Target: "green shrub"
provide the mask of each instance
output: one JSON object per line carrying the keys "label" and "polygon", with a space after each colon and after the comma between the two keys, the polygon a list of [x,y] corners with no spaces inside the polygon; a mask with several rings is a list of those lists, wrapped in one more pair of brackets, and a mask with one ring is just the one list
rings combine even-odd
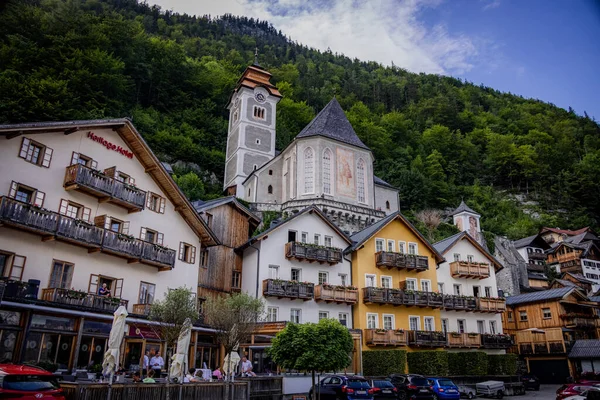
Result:
{"label": "green shrub", "polygon": [[407,358],[409,370],[410,373],[426,375],[441,375],[443,376],[448,375],[448,353],[445,351],[421,351],[417,352],[412,352],[407,354]]}
{"label": "green shrub", "polygon": [[362,353],[363,367],[363,376],[386,376],[393,373],[404,373],[406,368],[407,352],[404,350],[381,350],[377,351],[365,351]]}
{"label": "green shrub", "polygon": [[486,375],[488,370],[488,357],[485,352],[478,351],[474,352],[448,353],[448,365],[449,375]]}
{"label": "green shrub", "polygon": [[515,375],[517,370],[517,354],[506,354],[504,355],[488,355],[488,375]]}

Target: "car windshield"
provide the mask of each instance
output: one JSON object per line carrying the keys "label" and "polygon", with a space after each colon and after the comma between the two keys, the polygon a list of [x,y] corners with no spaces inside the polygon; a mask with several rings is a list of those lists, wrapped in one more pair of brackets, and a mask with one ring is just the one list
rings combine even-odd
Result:
{"label": "car windshield", "polygon": [[447,379],[439,379],[438,382],[439,385],[442,386],[455,386],[453,382],[451,380]]}
{"label": "car windshield", "polygon": [[58,389],[59,385],[57,379],[52,376],[22,375],[8,375],[3,378],[2,383],[2,388],[7,390],[26,391],[44,391]]}
{"label": "car windshield", "polygon": [[423,378],[413,377],[411,381],[411,382],[413,385],[422,386],[429,386],[427,379]]}
{"label": "car windshield", "polygon": [[348,386],[354,388],[363,388],[368,389],[371,387],[370,386],[366,380],[360,379],[348,379]]}
{"label": "car windshield", "polygon": [[383,380],[377,380],[373,382],[375,387],[384,388],[393,388],[394,386],[391,382]]}

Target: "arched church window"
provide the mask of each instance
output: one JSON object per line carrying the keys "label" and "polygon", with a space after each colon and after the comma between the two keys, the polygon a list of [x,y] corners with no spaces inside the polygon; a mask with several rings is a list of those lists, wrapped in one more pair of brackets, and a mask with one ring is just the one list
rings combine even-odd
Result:
{"label": "arched church window", "polygon": [[273,194],[273,189],[272,185],[269,185],[268,188],[268,194]]}
{"label": "arched church window", "polygon": [[332,154],[329,148],[324,150],[323,157],[323,194],[331,194],[331,164]]}
{"label": "arched church window", "polygon": [[357,164],[357,188],[358,202],[365,203],[366,201],[365,175],[365,164],[364,159],[360,158]]}
{"label": "arched church window", "polygon": [[265,120],[265,108],[257,106],[254,106],[253,109],[253,114],[254,118]]}
{"label": "arched church window", "polygon": [[386,201],[386,209],[389,210],[390,208],[390,202],[388,201]]}
{"label": "arched church window", "polygon": [[314,153],[313,149],[309,147],[304,152],[304,193],[314,193]]}
{"label": "arched church window", "polygon": [[235,110],[233,114],[233,121],[234,123],[238,121],[239,117],[239,113],[238,110]]}

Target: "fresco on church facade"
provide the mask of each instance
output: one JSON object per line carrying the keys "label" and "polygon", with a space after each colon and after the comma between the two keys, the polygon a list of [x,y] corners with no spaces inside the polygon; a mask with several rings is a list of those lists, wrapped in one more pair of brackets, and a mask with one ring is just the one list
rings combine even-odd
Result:
{"label": "fresco on church facade", "polygon": [[463,231],[463,222],[462,217],[461,217],[456,220],[456,225],[459,231]]}
{"label": "fresco on church facade", "polygon": [[352,197],[352,198],[356,196],[356,190],[354,176],[354,156],[353,152],[340,148],[336,148],[337,170],[337,194],[343,196]]}
{"label": "fresco on church facade", "polygon": [[478,237],[477,234],[478,230],[477,227],[477,221],[475,217],[471,216],[469,216],[469,233],[472,237],[476,238]]}

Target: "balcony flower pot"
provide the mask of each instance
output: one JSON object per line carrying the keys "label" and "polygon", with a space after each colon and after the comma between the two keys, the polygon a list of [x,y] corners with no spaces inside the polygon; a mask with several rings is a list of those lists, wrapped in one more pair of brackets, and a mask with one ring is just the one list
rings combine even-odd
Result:
{"label": "balcony flower pot", "polygon": [[451,336],[455,338],[459,338],[461,335],[461,334],[456,332],[452,332],[451,335]]}
{"label": "balcony flower pot", "polygon": [[375,332],[377,334],[385,334],[387,331],[384,329],[376,329]]}
{"label": "balcony flower pot", "polygon": [[468,336],[469,337],[473,338],[478,336],[478,334],[476,333],[469,333]]}

